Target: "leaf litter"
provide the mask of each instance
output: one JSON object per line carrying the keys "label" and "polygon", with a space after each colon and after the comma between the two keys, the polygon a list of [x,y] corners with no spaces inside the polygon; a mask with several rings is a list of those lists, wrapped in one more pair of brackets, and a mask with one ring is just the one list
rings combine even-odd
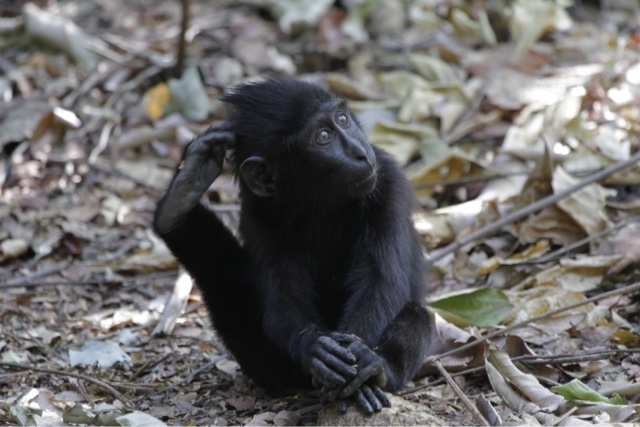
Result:
{"label": "leaf litter", "polygon": [[[368,0],[360,2],[223,1],[216,5],[192,1],[187,35],[189,67],[177,75],[172,70],[180,24],[179,2],[59,2],[17,4],[0,1],[0,94],[0,317],[0,420],[21,425],[62,424],[125,425],[204,424],[293,425],[321,421],[373,424],[423,422],[427,413],[437,415],[428,422],[466,424],[556,424],[638,422],[640,410],[639,238],[640,172],[637,161],[640,114],[640,42],[633,28],[640,11],[635,2],[612,2],[601,7],[566,0],[490,1]],[[420,203],[415,222],[430,253],[430,303],[439,314],[436,325],[441,338],[416,379],[402,391],[398,413],[362,418],[332,416],[312,392],[280,398],[269,397],[244,377],[211,328],[198,293],[177,270],[179,265],[148,227],[156,204],[189,140],[208,125],[225,118],[218,97],[228,85],[271,72],[295,74],[326,85],[349,99],[371,141],[389,150],[406,169]],[[232,228],[238,223],[238,192],[231,179],[223,175],[207,193],[213,207]]]}

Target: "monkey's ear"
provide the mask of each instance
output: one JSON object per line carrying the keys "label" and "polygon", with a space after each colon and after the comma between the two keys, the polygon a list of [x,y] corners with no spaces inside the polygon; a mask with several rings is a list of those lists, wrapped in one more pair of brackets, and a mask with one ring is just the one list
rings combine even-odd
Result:
{"label": "monkey's ear", "polygon": [[263,158],[259,156],[252,156],[244,161],[240,166],[239,173],[244,181],[254,194],[260,197],[269,197],[275,194],[276,189],[272,171],[267,161]]}

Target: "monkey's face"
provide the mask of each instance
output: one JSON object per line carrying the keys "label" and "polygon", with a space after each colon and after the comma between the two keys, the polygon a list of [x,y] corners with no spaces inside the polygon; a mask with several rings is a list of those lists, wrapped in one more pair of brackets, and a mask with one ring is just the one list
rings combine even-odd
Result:
{"label": "monkey's face", "polygon": [[282,206],[293,204],[300,206],[321,206],[329,208],[341,205],[345,201],[369,195],[375,187],[377,176],[377,163],[375,154],[355,118],[347,106],[346,101],[315,85],[288,78],[279,78],[240,86],[223,96],[222,100],[232,107],[229,127],[236,137],[231,158],[231,163],[245,190],[245,197],[267,198],[271,206]]}
{"label": "monkey's face", "polygon": [[377,164],[375,154],[355,118],[347,106],[344,100],[335,99],[330,102],[321,105],[318,112],[310,119],[300,135],[299,141],[308,172],[314,176],[332,190],[335,198],[335,192],[342,192],[347,198],[368,195],[373,189],[377,179]]}

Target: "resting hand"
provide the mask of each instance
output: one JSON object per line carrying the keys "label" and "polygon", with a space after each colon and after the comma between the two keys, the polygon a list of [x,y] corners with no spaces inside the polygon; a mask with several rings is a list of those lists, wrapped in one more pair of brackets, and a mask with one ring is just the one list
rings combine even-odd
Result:
{"label": "resting hand", "polygon": [[347,340],[351,340],[350,336],[337,333],[333,333],[328,335],[320,336],[311,348],[311,354],[310,371],[314,387],[320,387],[330,389],[339,389],[358,374],[355,366],[356,358],[352,353],[345,345]]}
{"label": "resting hand", "polygon": [[391,407],[391,401],[382,389],[387,382],[384,370],[384,362],[382,358],[365,344],[354,336],[341,334],[343,338],[341,344],[346,346],[346,350],[356,358],[356,374],[346,378],[347,382],[322,383],[321,398],[325,401],[336,400],[340,411],[344,413],[347,409],[347,400],[353,400],[362,411],[367,414],[380,411],[384,407]]}

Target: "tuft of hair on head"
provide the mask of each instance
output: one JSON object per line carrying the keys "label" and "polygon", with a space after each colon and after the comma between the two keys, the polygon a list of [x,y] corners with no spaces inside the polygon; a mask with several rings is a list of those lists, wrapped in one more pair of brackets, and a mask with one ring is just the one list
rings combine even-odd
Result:
{"label": "tuft of hair on head", "polygon": [[236,137],[234,151],[230,159],[233,166],[237,168],[242,161],[251,155],[262,154],[274,154],[280,149],[285,149],[286,140],[300,132],[323,104],[333,101],[336,97],[329,91],[317,85],[289,77],[282,76],[238,85],[227,91],[220,99],[229,107],[229,123]]}
{"label": "tuft of hair on head", "polygon": [[222,101],[230,107],[230,119],[235,128],[236,133],[241,137],[245,134],[252,136],[263,135],[273,135],[279,137],[291,135],[299,131],[317,111],[318,105],[332,100],[336,97],[327,90],[317,85],[289,77],[281,76],[235,86],[221,97]]}

